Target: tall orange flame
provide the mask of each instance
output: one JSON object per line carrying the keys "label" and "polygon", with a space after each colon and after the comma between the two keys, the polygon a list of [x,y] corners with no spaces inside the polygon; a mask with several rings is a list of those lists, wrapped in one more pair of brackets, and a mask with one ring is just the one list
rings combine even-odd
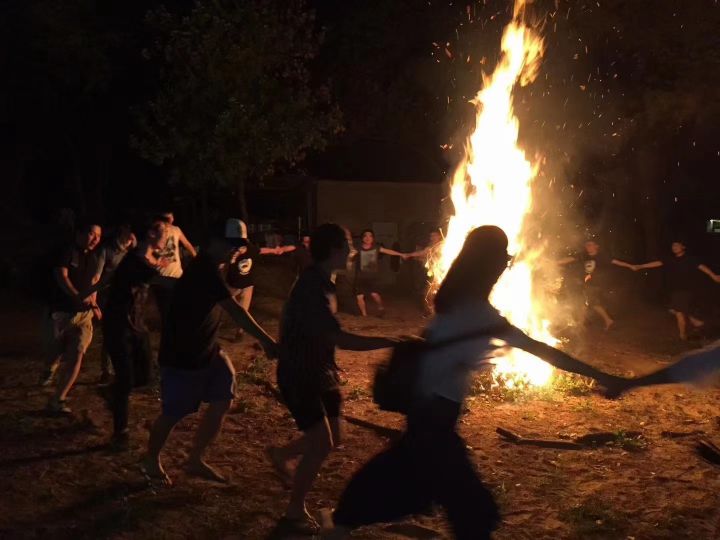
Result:
{"label": "tall orange flame", "polygon": [[[519,123],[514,113],[512,93],[517,84],[524,85],[531,83],[537,75],[543,52],[543,39],[523,22],[524,0],[518,0],[515,5],[513,21],[505,28],[501,44],[502,56],[492,75],[485,77],[483,87],[473,101],[477,108],[476,126],[468,141],[466,155],[453,175],[450,193],[455,213],[450,219],[447,236],[441,248],[431,254],[428,265],[435,289],[439,285],[460,250],[469,231],[478,226],[490,224],[500,226],[508,235],[510,252],[515,255],[514,264],[503,275],[493,291],[491,301],[511,322],[535,338],[551,344],[556,342],[548,330],[549,323],[543,316],[542,297],[533,285],[533,266],[540,256],[542,246],[536,245],[524,234],[526,220],[532,209],[532,183],[539,169],[539,161],[529,159],[517,144]],[[511,388],[528,385],[540,386],[549,383],[553,369],[543,361],[520,351],[511,351],[495,361],[494,377],[497,382]]]}

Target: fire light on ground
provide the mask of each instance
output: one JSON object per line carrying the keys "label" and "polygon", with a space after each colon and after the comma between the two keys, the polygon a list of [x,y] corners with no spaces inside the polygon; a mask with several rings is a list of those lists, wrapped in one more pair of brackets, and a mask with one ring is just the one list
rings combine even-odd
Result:
{"label": "fire light on ground", "polygon": [[[442,281],[470,230],[481,225],[497,225],[505,231],[509,239],[509,250],[515,257],[513,264],[503,275],[493,291],[491,302],[511,322],[536,339],[553,345],[556,341],[548,330],[549,322],[544,316],[543,299],[533,282],[533,268],[541,253],[542,245],[537,239],[528,238],[525,229],[526,220],[532,209],[532,183],[538,172],[539,161],[529,159],[517,144],[519,123],[513,111],[513,90],[517,84],[525,85],[535,80],[543,52],[543,39],[522,22],[524,0],[516,0],[513,21],[504,29],[501,58],[492,75],[484,78],[483,88],[473,101],[477,108],[476,126],[468,141],[466,155],[454,174],[451,184],[451,197],[456,213],[450,218],[447,236],[441,248],[431,255],[428,265],[435,289]],[[514,350],[495,360],[494,381],[509,388],[546,385],[552,378],[553,368],[541,360],[524,352]]]}

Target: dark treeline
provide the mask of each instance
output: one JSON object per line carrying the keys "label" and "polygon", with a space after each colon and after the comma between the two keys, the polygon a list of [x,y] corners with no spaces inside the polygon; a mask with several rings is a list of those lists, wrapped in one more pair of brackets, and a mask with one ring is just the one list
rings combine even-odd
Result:
{"label": "dark treeline", "polygon": [[[502,30],[510,17],[512,2],[496,0],[463,3],[408,0],[385,2],[314,0],[227,0],[107,3],[94,0],[10,0],[0,4],[0,135],[0,175],[3,179],[5,215],[45,222],[61,208],[100,215],[107,221],[117,220],[126,209],[180,205],[188,219],[203,223],[215,212],[254,213],[245,202],[245,190],[286,171],[332,178],[442,181],[455,164],[475,114],[468,102],[481,86],[482,73],[494,68]],[[691,2],[636,0],[540,0],[528,11],[546,38],[546,51],[538,81],[516,93],[523,145],[548,158],[538,185],[549,222],[571,219],[578,238],[587,231],[606,236],[619,251],[656,256],[675,232],[700,235],[706,219],[719,216],[720,184],[714,176],[720,157],[718,78],[720,8],[714,0]]]}

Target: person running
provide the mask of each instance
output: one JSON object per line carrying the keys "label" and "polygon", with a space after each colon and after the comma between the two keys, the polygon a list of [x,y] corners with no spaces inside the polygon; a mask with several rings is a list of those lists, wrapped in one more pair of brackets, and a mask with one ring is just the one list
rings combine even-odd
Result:
{"label": "person running", "polygon": [[[234,239],[241,244],[227,268],[227,282],[230,287],[234,297],[243,308],[249,313],[254,291],[256,262],[261,255],[279,255],[283,253],[282,248],[258,247],[248,240],[246,224],[242,220],[235,218],[231,218],[226,221],[226,237]],[[245,331],[241,328],[237,328],[235,338],[236,342],[242,339]]]}
{"label": "person running", "polygon": [[562,266],[581,260],[584,270],[584,290],[586,306],[599,315],[603,322],[606,331],[611,329],[615,322],[608,312],[607,307],[607,297],[606,292],[609,287],[608,283],[611,265],[632,269],[630,264],[610,256],[601,251],[599,243],[594,240],[587,240],[584,245],[584,252],[580,255],[567,257],[557,262]]}
{"label": "person running", "polygon": [[205,454],[208,447],[219,435],[225,416],[231,405],[234,395],[234,368],[231,361],[218,344],[218,331],[223,310],[260,342],[269,357],[276,357],[276,343],[234,298],[223,277],[225,267],[231,263],[237,251],[243,244],[238,237],[227,237],[219,226],[199,256],[192,261],[179,280],[168,313],[167,323],[162,332],[159,359],[161,370],[161,413],[151,428],[147,454],[142,463],[143,470],[147,476],[167,484],[171,482],[161,463],[160,454],[175,425],[183,418],[198,411],[202,401],[209,404],[198,428],[194,444],[187,463],[187,472],[215,481],[225,481],[223,475],[205,462]]}
{"label": "person running", "polygon": [[50,399],[47,407],[50,412],[69,414],[71,410],[66,403],[67,397],[77,378],[81,367],[83,358],[92,340],[93,332],[93,316],[101,320],[102,314],[96,302],[96,293],[92,287],[99,282],[104,266],[104,252],[98,248],[102,234],[101,225],[90,222],[83,225],[77,230],[74,243],[64,250],[54,269],[56,284],[54,298],[50,307],[50,314],[53,327],[53,344],[50,364],[45,375],[45,380],[52,380],[53,372],[58,369],[57,385],[54,394]]}
{"label": "person running", "polygon": [[544,343],[534,340],[503,318],[489,302],[488,298],[495,284],[508,265],[507,236],[496,226],[482,226],[470,232],[461,251],[448,272],[434,300],[436,315],[425,332],[429,345],[461,335],[486,330],[487,334],[427,351],[421,356],[416,400],[408,416],[406,429],[399,441],[372,459],[353,476],[341,496],[333,516],[335,526],[328,538],[338,539],[347,537],[352,529],[378,522],[390,522],[428,509],[433,502],[444,508],[455,537],[462,540],[487,540],[499,521],[498,509],[492,495],[479,478],[468,455],[466,443],[455,430],[473,373],[495,347],[492,343],[495,338],[542,358],[557,368],[593,378],[606,387],[615,388],[626,381],[605,374]]}
{"label": "person running", "polygon": [[[112,280],[113,274],[127,254],[137,246],[137,240],[131,228],[128,224],[122,224],[117,230],[114,236],[106,243],[102,247],[104,253],[105,263],[102,276],[100,281],[107,282]],[[99,384],[106,384],[110,383],[112,376],[110,368],[110,359],[105,344],[105,340],[103,340],[103,346],[101,352],[101,374]],[[109,289],[105,288],[98,291],[98,304],[103,312],[109,295]]]}
{"label": "person running", "polygon": [[104,313],[103,324],[104,347],[107,351],[112,363],[116,376],[109,395],[108,404],[113,416],[113,434],[110,444],[118,450],[126,449],[129,441],[128,418],[129,396],[133,388],[149,384],[152,356],[148,329],[145,322],[145,307],[151,281],[158,276],[159,269],[168,261],[154,257],[153,252],[164,245],[167,223],[157,220],[149,226],[144,243],[124,258],[114,273]]}
{"label": "person running", "polygon": [[[336,224],[323,224],[313,232],[310,247],[313,264],[302,273],[294,285],[284,309],[281,322],[279,359],[277,369],[277,382],[284,401],[303,435],[282,448],[268,447],[268,455],[277,473],[286,484],[292,484],[290,500],[279,527],[285,533],[312,534],[320,528],[306,508],[306,498],[327,456],[341,442],[341,427],[340,420],[342,405],[338,367],[335,361],[335,349],[368,351],[392,346],[396,342],[385,338],[360,336],[343,331],[331,308],[331,298],[336,294],[331,278],[332,272],[345,267],[349,249],[343,229]],[[289,463],[300,457],[293,477]]]}
{"label": "person running", "polygon": [[354,289],[358,308],[362,317],[368,316],[366,299],[369,295],[377,305],[379,317],[384,316],[385,310],[382,297],[379,291],[379,260],[381,254],[400,257],[405,259],[408,255],[382,246],[376,243],[374,233],[371,229],[367,229],[362,232],[361,245],[355,256],[355,284]]}
{"label": "person running", "polygon": [[174,213],[168,211],[160,214],[156,218],[164,221],[167,225],[166,238],[164,246],[156,252],[155,256],[167,260],[160,270],[160,275],[165,278],[153,286],[153,291],[160,314],[161,324],[164,324],[170,304],[173,290],[178,280],[183,274],[182,260],[180,249],[181,245],[188,252],[191,257],[196,257],[197,253],[194,247],[188,240],[181,229],[174,224]]}
{"label": "person running", "polygon": [[697,271],[704,273],[716,283],[720,283],[720,275],[715,274],[710,268],[691,255],[687,255],[686,244],[682,241],[676,240],[671,243],[672,256],[659,260],[652,261],[642,264],[630,265],[632,269],[636,271],[663,267],[666,273],[667,285],[670,291],[670,311],[676,318],[679,337],[683,341],[687,340],[687,325],[688,321],[693,328],[700,328],[704,325],[704,321],[697,317],[694,295],[694,289],[698,276]]}

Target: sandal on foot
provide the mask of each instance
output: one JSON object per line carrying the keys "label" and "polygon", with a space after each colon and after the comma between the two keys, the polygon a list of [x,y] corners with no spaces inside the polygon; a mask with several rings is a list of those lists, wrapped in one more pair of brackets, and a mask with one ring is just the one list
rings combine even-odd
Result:
{"label": "sandal on foot", "polygon": [[153,483],[157,483],[164,486],[168,487],[172,486],[172,481],[165,471],[161,469],[155,470],[151,467],[143,460],[139,464],[141,472],[149,482]]}

